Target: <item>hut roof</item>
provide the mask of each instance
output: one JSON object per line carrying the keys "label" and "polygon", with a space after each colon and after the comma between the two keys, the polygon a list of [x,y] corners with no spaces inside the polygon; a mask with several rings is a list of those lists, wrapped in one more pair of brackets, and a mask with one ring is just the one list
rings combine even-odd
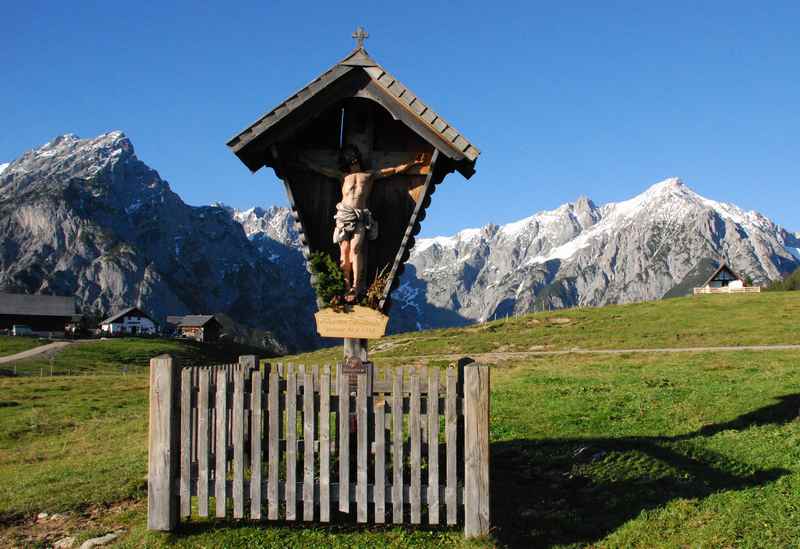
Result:
{"label": "hut roof", "polygon": [[187,315],[182,318],[179,324],[182,327],[203,327],[211,321],[216,319],[214,315]]}
{"label": "hut roof", "polygon": [[123,310],[119,311],[115,313],[111,316],[101,322],[100,324],[105,324],[112,323],[132,313],[136,313],[137,316],[142,316],[147,318],[153,320],[150,316],[137,307],[130,307]]}
{"label": "hut roof", "polygon": [[76,315],[76,311],[75,298],[71,296],[66,297],[59,296],[28,294],[0,293],[0,314],[11,315],[72,317]]}
{"label": "hut roof", "polygon": [[731,269],[727,264],[723,263],[713,273],[705,282],[702,286],[708,286],[721,272],[726,271],[738,280],[744,280],[740,276]]}
{"label": "hut roof", "polygon": [[349,55],[232,138],[227,145],[253,173],[267,163],[266,149],[289,134],[303,120],[310,114],[320,112],[343,98],[363,94],[377,101],[392,114],[455,163],[455,168],[468,179],[474,172],[474,165],[480,153],[474,145],[405,86],[368,55],[363,46],[354,49]]}

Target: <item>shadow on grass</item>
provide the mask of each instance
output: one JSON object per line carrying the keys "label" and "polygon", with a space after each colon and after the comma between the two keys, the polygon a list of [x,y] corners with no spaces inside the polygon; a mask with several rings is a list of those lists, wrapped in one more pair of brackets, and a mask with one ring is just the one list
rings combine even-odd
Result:
{"label": "shadow on grass", "polygon": [[[752,427],[784,424],[797,419],[800,405],[800,394],[781,396],[779,402],[740,416],[728,422],[706,426],[694,432],[670,437],[589,438],[503,441],[491,445],[492,538],[505,547],[546,547],[556,544],[590,545],[602,539],[643,511],[660,507],[678,498],[703,498],[715,493],[766,485],[789,473],[785,468],[757,469],[704,448],[703,439],[727,430],[745,430]],[[332,510],[330,523],[291,521],[262,522],[203,519],[180,523],[175,531],[167,535],[172,542],[221,530],[245,530],[270,526],[289,534],[295,530],[315,529],[332,535],[364,532],[379,533],[395,530],[398,525],[374,525],[371,505],[369,505],[370,525],[355,523],[355,505],[350,515]],[[463,528],[463,514],[459,513],[459,526],[409,525],[407,508],[403,531],[458,532]],[[391,505],[387,505],[386,521],[391,521]],[[302,506],[298,504],[298,517],[302,516]]]}
{"label": "shadow on grass", "polygon": [[495,539],[510,547],[545,547],[555,544],[590,544],[605,537],[627,521],[639,515],[642,511],[659,507],[674,499],[685,498],[702,498],[721,491],[740,490],[773,482],[790,471],[778,468],[758,470],[703,448],[703,439],[727,430],[744,430],[751,427],[785,424],[798,418],[800,394],[781,396],[779,402],[740,416],[728,422],[706,426],[694,432],[672,437],[595,438],[503,441],[492,444],[492,518]]}

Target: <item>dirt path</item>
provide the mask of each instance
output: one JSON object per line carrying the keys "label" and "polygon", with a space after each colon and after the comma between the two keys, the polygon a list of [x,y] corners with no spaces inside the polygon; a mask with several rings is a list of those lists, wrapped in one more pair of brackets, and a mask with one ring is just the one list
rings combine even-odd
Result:
{"label": "dirt path", "polygon": [[499,351],[483,353],[469,353],[430,355],[409,355],[390,357],[394,359],[423,359],[457,360],[463,357],[468,356],[476,360],[488,360],[492,361],[518,359],[537,356],[554,356],[574,354],[589,354],[610,355],[633,354],[666,353],[720,352],[753,351],[800,350],[800,344],[783,344],[781,345],[715,346],[703,347],[681,348],[674,347],[670,348],[635,349],[577,349],[542,351]]}
{"label": "dirt path", "polygon": [[4,364],[11,363],[16,361],[33,357],[43,354],[56,352],[71,344],[73,342],[60,341],[39,346],[11,355],[0,357],[0,364]]}

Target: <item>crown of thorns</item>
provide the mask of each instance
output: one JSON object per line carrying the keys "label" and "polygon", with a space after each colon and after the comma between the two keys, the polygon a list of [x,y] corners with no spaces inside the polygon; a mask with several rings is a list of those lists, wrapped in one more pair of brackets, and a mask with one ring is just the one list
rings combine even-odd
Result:
{"label": "crown of thorns", "polygon": [[339,164],[342,169],[348,169],[356,162],[362,165],[362,158],[359,149],[353,145],[347,145],[341,149],[339,155]]}

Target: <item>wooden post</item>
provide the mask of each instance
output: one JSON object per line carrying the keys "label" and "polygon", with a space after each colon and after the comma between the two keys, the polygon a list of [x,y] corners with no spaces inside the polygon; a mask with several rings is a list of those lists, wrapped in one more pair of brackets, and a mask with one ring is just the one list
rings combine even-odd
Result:
{"label": "wooden post", "polygon": [[464,409],[465,485],[464,492],[465,536],[470,537],[488,535],[490,525],[489,460],[489,399],[490,391],[488,366],[469,364],[464,369]]}
{"label": "wooden post", "polygon": [[[346,363],[349,357],[359,358],[362,362],[367,363],[367,394],[371,396],[373,392],[374,369],[373,365],[368,363],[368,339],[344,338],[344,362]],[[350,386],[354,393],[357,385],[356,376],[351,376]]]}
{"label": "wooden post", "polygon": [[179,503],[179,494],[173,487],[179,468],[179,457],[180,451],[178,443],[179,417],[177,410],[177,401],[179,385],[177,366],[170,355],[162,355],[150,360],[148,485],[148,530],[172,531],[178,523]]}

